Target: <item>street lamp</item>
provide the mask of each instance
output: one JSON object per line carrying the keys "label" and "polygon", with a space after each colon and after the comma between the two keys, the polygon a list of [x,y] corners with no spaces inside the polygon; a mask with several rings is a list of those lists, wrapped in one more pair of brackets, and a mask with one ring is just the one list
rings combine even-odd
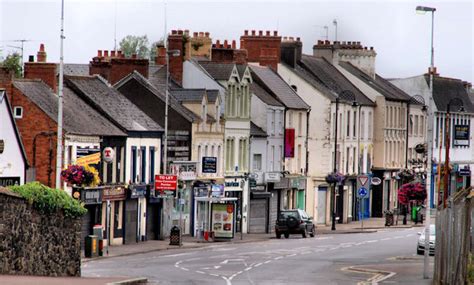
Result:
{"label": "street lamp", "polygon": [[175,57],[180,55],[180,50],[167,50],[166,53],[166,74],[165,95],[166,99],[165,108],[165,128],[164,137],[165,135],[164,142],[164,157],[163,161],[164,163],[163,170],[164,174],[168,174],[168,169],[167,165],[168,161],[168,155],[167,151],[168,143],[168,116],[169,86],[168,88],[169,82],[169,57],[171,56]]}
{"label": "street lamp", "polygon": [[[333,164],[333,173],[336,174],[337,172],[337,166],[336,162],[337,158],[337,143],[338,123],[338,107],[341,100],[348,102],[352,102],[352,107],[357,107],[358,103],[355,100],[355,96],[353,92],[349,90],[343,90],[335,100],[336,105],[335,116],[334,147]],[[337,182],[334,182],[334,186],[333,190],[331,194],[331,203],[332,223],[331,230],[336,230],[335,224],[336,216],[335,198],[336,186]]]}
{"label": "street lamp", "polygon": [[[430,78],[430,92],[428,106],[428,113],[427,140],[428,144],[427,161],[427,180],[426,187],[427,191],[426,208],[427,212],[426,216],[425,237],[425,249],[429,249],[430,235],[430,192],[432,180],[432,161],[433,139],[433,112],[432,108],[433,104],[433,84],[434,62],[434,47],[433,43],[434,37],[434,13],[436,10],[436,8],[427,7],[423,6],[417,6],[416,9],[417,13],[423,14],[427,12],[432,12],[431,39],[431,55],[430,70],[429,74]],[[429,278],[428,268],[429,270],[429,250],[425,250],[424,259],[424,267],[423,276],[425,280]]]}
{"label": "street lamp", "polygon": [[[447,105],[447,109],[445,123],[445,143],[446,147],[445,150],[445,159],[444,176],[444,180],[443,203],[443,208],[446,208],[446,204],[448,196],[450,171],[449,170],[449,164],[450,156],[449,158],[450,144],[450,112],[451,106],[459,106],[458,112],[464,112],[463,101],[459,98],[452,98]],[[438,193],[438,197],[440,197],[439,192]],[[437,190],[440,191],[440,189]]]}

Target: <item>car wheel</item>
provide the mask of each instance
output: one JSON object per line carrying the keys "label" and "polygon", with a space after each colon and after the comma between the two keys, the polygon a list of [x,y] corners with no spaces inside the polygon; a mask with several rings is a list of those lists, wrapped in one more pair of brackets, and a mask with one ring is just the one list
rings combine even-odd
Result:
{"label": "car wheel", "polygon": [[315,229],[314,225],[313,225],[311,233],[310,232],[310,237],[314,237],[315,235]]}
{"label": "car wheel", "polygon": [[281,233],[277,232],[276,234],[276,238],[279,239],[281,239]]}
{"label": "car wheel", "polygon": [[289,233],[284,233],[285,238],[288,239],[289,237]]}
{"label": "car wheel", "polygon": [[304,228],[302,232],[302,237],[305,238],[308,236],[308,233],[306,228]]}

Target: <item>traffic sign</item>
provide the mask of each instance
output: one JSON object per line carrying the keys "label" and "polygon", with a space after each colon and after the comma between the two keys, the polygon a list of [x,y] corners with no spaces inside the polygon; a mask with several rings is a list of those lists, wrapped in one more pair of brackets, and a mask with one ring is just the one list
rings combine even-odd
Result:
{"label": "traffic sign", "polygon": [[367,196],[368,192],[368,190],[366,188],[362,187],[358,189],[358,197],[361,198],[365,198]]}
{"label": "traffic sign", "polygon": [[360,185],[360,187],[366,187],[367,185],[368,180],[369,182],[369,176],[365,175],[359,175],[358,178]]}

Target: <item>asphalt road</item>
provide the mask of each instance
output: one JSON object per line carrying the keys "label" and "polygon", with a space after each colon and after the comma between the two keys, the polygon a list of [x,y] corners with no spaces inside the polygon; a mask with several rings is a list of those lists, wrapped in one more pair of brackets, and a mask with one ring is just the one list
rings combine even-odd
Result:
{"label": "asphalt road", "polygon": [[150,282],[162,285],[169,284],[220,284],[224,285],[251,284],[362,284],[373,281],[382,284],[430,284],[429,280],[422,280],[423,257],[415,254],[419,228],[410,229],[390,229],[372,233],[323,235],[305,239],[298,235],[292,236],[288,239],[271,239],[267,241],[240,244],[216,243],[201,249],[196,249],[159,251],[142,254],[96,260],[83,264],[82,275],[88,277],[126,276],[135,277],[147,277]]}

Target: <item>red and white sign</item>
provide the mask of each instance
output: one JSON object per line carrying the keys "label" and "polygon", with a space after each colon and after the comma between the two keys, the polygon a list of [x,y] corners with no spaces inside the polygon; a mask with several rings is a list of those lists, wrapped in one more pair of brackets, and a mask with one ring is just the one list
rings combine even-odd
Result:
{"label": "red and white sign", "polygon": [[364,175],[360,175],[359,174],[358,179],[360,183],[360,186],[363,187],[367,186],[367,182],[369,178],[369,177]]}
{"label": "red and white sign", "polygon": [[103,160],[108,163],[111,163],[113,161],[115,154],[114,149],[110,147],[105,147],[102,153],[103,157]]}
{"label": "red and white sign", "polygon": [[155,175],[155,190],[162,191],[176,191],[177,187],[177,175]]}

